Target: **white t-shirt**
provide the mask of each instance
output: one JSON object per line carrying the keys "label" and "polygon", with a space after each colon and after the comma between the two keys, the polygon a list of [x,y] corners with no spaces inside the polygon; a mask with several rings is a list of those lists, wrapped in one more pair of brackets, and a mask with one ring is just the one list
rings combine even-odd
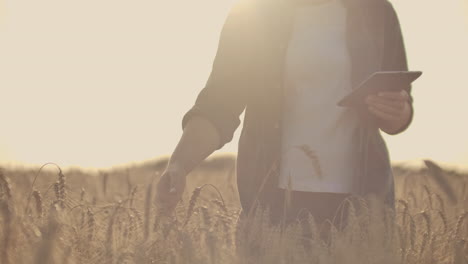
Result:
{"label": "white t-shirt", "polygon": [[358,122],[358,116],[356,110],[337,106],[336,103],[351,90],[351,65],[346,43],[346,9],[340,0],[331,0],[317,4],[301,5],[296,7],[295,21],[286,55],[284,77],[284,99],[282,149],[279,183],[279,188],[286,188],[290,184],[291,189],[298,191],[344,193],[356,193],[357,146],[356,137]]}

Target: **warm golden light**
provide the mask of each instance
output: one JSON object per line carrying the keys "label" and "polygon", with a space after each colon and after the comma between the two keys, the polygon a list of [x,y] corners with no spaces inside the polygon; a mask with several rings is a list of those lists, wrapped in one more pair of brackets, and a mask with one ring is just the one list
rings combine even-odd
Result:
{"label": "warm golden light", "polygon": [[[51,161],[64,165],[95,166],[99,167],[145,159],[172,152],[181,134],[181,119],[184,112],[192,105],[199,90],[203,87],[211,69],[220,30],[229,8],[235,0],[223,1],[206,0],[198,1],[115,1],[105,0],[61,1],[3,0],[0,4],[0,83],[2,100],[0,106],[0,160],[4,162],[16,161],[39,164]],[[392,0],[401,22],[411,69],[425,71],[423,77],[415,83],[413,91],[415,111],[414,123],[404,134],[386,137],[393,160],[416,160],[427,158],[460,166],[468,165],[468,125],[463,120],[468,111],[465,100],[468,96],[465,62],[468,58],[468,14],[466,0],[429,1],[425,0]],[[235,139],[222,150],[235,152],[240,129]]]}

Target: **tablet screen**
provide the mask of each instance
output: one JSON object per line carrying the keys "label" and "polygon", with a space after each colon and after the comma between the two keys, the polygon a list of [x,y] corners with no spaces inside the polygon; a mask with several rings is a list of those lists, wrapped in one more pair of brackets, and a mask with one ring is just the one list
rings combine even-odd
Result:
{"label": "tablet screen", "polygon": [[340,100],[337,104],[340,106],[351,107],[359,105],[364,103],[364,98],[371,94],[376,94],[383,91],[396,91],[406,89],[410,86],[412,82],[421,76],[422,72],[420,71],[379,71],[381,72],[376,72],[371,75],[355,88],[350,93]]}

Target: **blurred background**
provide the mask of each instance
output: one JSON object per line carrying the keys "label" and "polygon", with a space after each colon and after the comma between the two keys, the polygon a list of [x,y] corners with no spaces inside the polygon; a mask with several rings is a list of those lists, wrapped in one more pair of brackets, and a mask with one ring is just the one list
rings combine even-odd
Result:
{"label": "blurred background", "polygon": [[[194,102],[197,94],[203,87],[209,75],[216,50],[220,31],[233,0],[165,1],[143,0],[82,0],[78,1],[56,0],[0,0],[0,163],[42,164],[46,162],[55,162],[63,166],[104,167],[147,159],[171,153],[181,134],[181,118]],[[468,126],[465,119],[468,112],[468,80],[466,76],[466,64],[468,53],[468,0],[391,0],[400,18],[405,41],[410,69],[424,71],[424,75],[413,85],[415,114],[413,124],[405,133],[395,136],[385,136],[392,160],[419,164],[421,159],[429,158],[456,168],[468,168]],[[235,138],[219,152],[236,152],[240,128]]]}

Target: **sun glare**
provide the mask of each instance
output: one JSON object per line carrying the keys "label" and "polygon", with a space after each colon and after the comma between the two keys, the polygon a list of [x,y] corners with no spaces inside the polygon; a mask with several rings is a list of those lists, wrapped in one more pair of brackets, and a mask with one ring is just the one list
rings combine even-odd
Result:
{"label": "sun glare", "polygon": [[[219,39],[219,34],[228,12],[236,0],[216,1],[208,0],[192,2],[174,1],[158,2],[145,0],[131,1],[63,1],[1,0],[0,5],[0,85],[3,99],[0,105],[0,156],[3,161],[15,161],[38,164],[53,161],[66,165],[94,166],[98,167],[147,159],[156,156],[171,153],[181,134],[181,117],[192,104],[209,75]],[[468,127],[455,117],[467,112],[464,100],[468,95],[464,64],[468,55],[468,0],[444,0],[444,9],[439,8],[440,3],[423,0],[392,0],[402,25],[411,70],[424,70],[424,75],[414,85],[415,119],[409,130],[399,136],[385,136],[393,161],[428,158],[459,165],[468,164]],[[222,151],[236,152],[240,128],[234,138]],[[247,4],[240,4],[241,8],[248,8]],[[436,12],[439,19],[433,19]]]}

